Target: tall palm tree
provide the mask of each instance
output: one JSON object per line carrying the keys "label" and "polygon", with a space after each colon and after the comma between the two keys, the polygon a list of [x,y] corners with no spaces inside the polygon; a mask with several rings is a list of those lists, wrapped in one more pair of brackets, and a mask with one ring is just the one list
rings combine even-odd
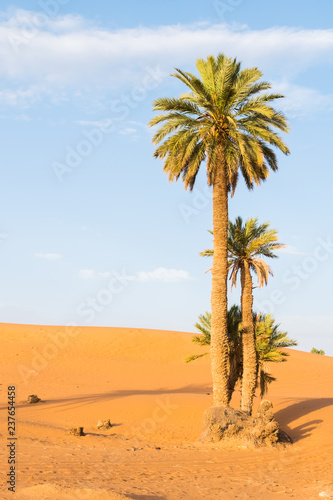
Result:
{"label": "tall palm tree", "polygon": [[[280,348],[295,346],[298,345],[296,341],[289,338],[287,333],[279,329],[280,325],[275,323],[274,319],[271,314],[263,315],[254,313],[253,318],[255,329],[255,341],[258,364],[257,379],[256,386],[260,388],[260,398],[268,391],[268,384],[276,380],[270,373],[267,363],[286,361],[287,353]],[[229,386],[230,390],[229,395],[230,400],[238,379],[242,381],[243,369],[241,311],[238,305],[233,305],[228,311],[228,325],[229,355],[231,368],[230,373]],[[200,335],[193,336],[192,341],[202,346],[209,346],[211,338],[211,314],[207,312],[199,316],[199,320],[195,325]],[[195,360],[208,354],[208,352],[203,353],[190,356],[184,361],[189,362]]]}
{"label": "tall palm tree", "polygon": [[260,81],[262,74],[257,68],[241,69],[241,63],[220,53],[217,57],[209,56],[206,60],[198,59],[196,65],[200,77],[177,69],[172,75],[181,81],[187,88],[188,92],[176,98],[160,98],[154,101],[154,111],[164,112],[150,120],[150,126],[159,126],[152,140],[158,146],[154,154],[155,158],[164,159],[164,170],[169,176],[170,181],[178,180],[181,175],[186,188],[193,188],[201,163],[206,159],[207,181],[213,188],[213,215],[214,249],[211,302],[212,316],[211,345],[211,364],[213,383],[214,406],[228,405],[228,349],[227,326],[227,289],[228,267],[227,263],[228,193],[235,190],[240,170],[249,189],[267,178],[270,169],[274,171],[278,168],[273,146],[288,154],[289,150],[275,130],[287,132],[288,128],[284,115],[271,106],[272,101],[284,96],[265,92],[271,88],[269,83]]}

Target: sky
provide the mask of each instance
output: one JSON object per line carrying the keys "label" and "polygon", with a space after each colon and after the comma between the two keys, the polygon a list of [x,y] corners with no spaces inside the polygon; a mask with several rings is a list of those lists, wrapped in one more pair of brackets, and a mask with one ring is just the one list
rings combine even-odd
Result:
{"label": "sky", "polygon": [[[287,245],[270,264],[274,274],[267,287],[255,290],[254,310],[272,314],[283,330],[298,341],[298,349],[310,351],[313,346],[333,356],[333,322],[331,280],[333,269],[332,185],[331,144],[333,100],[333,75],[333,4],[329,1],[293,1],[231,0],[133,1],[31,0],[17,2],[2,1],[0,16],[1,211],[0,216],[0,321],[16,323],[147,328],[194,332],[198,315],[210,309],[211,262],[198,256],[200,251],[211,247],[212,201],[203,166],[192,192],[186,191],[182,182],[170,184],[160,161],[153,158],[152,130],[146,125],[153,116],[152,101],[161,96],[177,96],[184,91],[181,82],[170,76],[175,67],[195,73],[195,59],[222,52],[241,61],[243,67],[258,67],[274,90],[286,96],[278,105],[286,114],[291,129],[285,139],[292,153],[287,157],[278,153],[279,171],[250,193],[241,181],[230,203],[230,219],[256,217],[278,231],[280,241]],[[240,284],[229,296],[229,305],[239,302]]]}

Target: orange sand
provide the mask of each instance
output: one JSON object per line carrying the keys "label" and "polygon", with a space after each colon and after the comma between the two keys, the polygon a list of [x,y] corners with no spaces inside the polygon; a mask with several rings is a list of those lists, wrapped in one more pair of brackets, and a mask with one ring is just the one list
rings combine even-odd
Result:
{"label": "orange sand", "polygon": [[[316,499],[333,493],[333,396],[332,392],[333,358],[292,350],[287,362],[270,367],[278,380],[271,385],[267,398],[273,402],[275,415],[282,427],[294,440],[294,444],[284,449],[227,449],[201,445],[195,442],[200,435],[202,414],[212,403],[209,356],[185,365],[185,356],[203,351],[191,342],[192,334],[176,332],[118,328],[69,328],[0,324],[1,355],[1,404],[0,409],[2,446],[0,452],[1,474],[0,499],[109,499],[130,498],[140,500],[167,499],[212,500],[289,498],[300,499]],[[7,493],[4,478],[8,471],[6,443],[7,437],[7,411],[6,392],[9,384],[17,387],[17,494]],[[110,419],[114,426],[109,430],[97,430],[98,419]],[[71,427],[84,426],[85,437],[75,437],[68,433]],[[35,405],[24,404],[29,394],[36,394],[44,401]],[[238,407],[240,396],[236,394],[231,406]],[[261,402],[256,398],[255,408]]]}

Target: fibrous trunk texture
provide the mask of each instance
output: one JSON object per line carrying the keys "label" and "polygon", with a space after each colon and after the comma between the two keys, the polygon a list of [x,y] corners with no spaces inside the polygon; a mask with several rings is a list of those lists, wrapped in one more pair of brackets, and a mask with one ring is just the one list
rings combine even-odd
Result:
{"label": "fibrous trunk texture", "polygon": [[252,411],[253,401],[257,379],[258,363],[255,342],[255,334],[252,308],[253,300],[252,280],[249,267],[247,262],[244,262],[241,271],[241,285],[242,289],[241,296],[242,322],[243,365],[242,394],[241,406],[241,410],[251,415]]}
{"label": "fibrous trunk texture", "polygon": [[211,314],[211,344],[210,348],[211,358],[211,367],[213,382],[213,394],[214,406],[223,406],[228,405],[229,401],[228,374],[228,367],[229,363],[228,348],[227,321],[227,280],[228,276],[227,259],[228,209],[228,198],[227,179],[225,165],[222,153],[218,170],[216,173],[213,186],[213,219],[214,251],[212,271]]}
{"label": "fibrous trunk texture", "polygon": [[229,393],[228,397],[230,402],[237,382],[242,379],[242,362],[240,361],[242,358],[242,346],[231,349],[229,346],[229,381],[228,383]]}

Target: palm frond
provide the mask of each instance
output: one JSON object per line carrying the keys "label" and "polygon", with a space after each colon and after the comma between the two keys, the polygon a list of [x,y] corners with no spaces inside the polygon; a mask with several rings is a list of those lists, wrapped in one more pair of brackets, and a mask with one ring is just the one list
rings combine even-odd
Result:
{"label": "palm frond", "polygon": [[185,362],[188,363],[195,360],[205,356],[209,353],[207,351],[206,353],[195,355],[190,356],[185,359]]}
{"label": "palm frond", "polygon": [[[280,348],[296,346],[298,341],[289,338],[287,333],[279,329],[280,325],[276,323],[272,315],[269,314],[265,315],[254,313],[253,318],[255,329],[255,340],[258,362],[258,372],[257,385],[260,390],[260,398],[267,392],[269,384],[277,379],[271,375],[267,364],[285,362],[288,354]],[[242,317],[240,306],[234,305],[228,311],[228,332],[230,376],[232,380],[231,386],[234,387],[236,381],[242,377],[243,364],[242,355],[242,329],[241,325]],[[199,316],[199,321],[194,325],[200,334],[193,337],[192,341],[202,346],[210,345],[211,316],[210,312],[206,312]],[[186,362],[192,361],[208,354],[206,351],[205,353],[191,356],[186,358]]]}
{"label": "palm frond", "polygon": [[[186,188],[193,188],[200,165],[206,160],[207,180],[209,185],[213,184],[218,170],[222,163],[226,166],[228,189],[233,196],[237,185],[239,173],[243,175],[247,187],[251,189],[266,179],[270,170],[276,171],[278,167],[274,148],[280,149],[286,155],[290,151],[276,132],[288,132],[288,125],[283,113],[274,109],[273,103],[284,96],[277,93],[268,93],[271,87],[269,83],[260,80],[262,74],[258,68],[241,68],[241,63],[220,53],[215,57],[211,55],[206,59],[197,59],[198,76],[177,68],[172,75],[184,84],[188,91],[177,98],[161,97],[154,101],[154,111],[163,113],[153,118],[148,124],[152,127],[159,127],[152,140],[157,147],[154,157],[164,160],[164,169],[169,175],[169,181],[177,181],[181,176]],[[176,141],[171,140],[172,135],[176,135]],[[187,140],[190,147],[184,146]],[[181,148],[180,140],[184,141]],[[221,163],[221,154],[224,158]]]}

